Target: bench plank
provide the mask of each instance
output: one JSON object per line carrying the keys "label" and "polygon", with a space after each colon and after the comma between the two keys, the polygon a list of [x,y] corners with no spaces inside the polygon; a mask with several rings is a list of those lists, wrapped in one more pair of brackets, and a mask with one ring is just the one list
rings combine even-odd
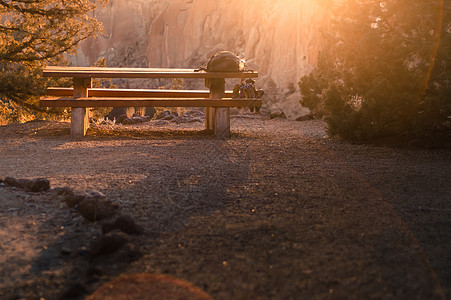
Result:
{"label": "bench plank", "polygon": [[[115,89],[93,88],[89,88],[88,91],[88,97],[131,97],[166,98],[209,98],[210,94],[210,90],[173,90],[151,89]],[[73,88],[49,87],[46,91],[46,95],[50,96],[65,97],[63,96],[71,97],[73,94]],[[225,94],[226,97],[231,98],[234,91],[226,91]]]}
{"label": "bench plank", "polygon": [[262,100],[258,98],[238,99],[225,98],[221,99],[217,98],[138,98],[126,98],[128,99],[109,97],[93,97],[71,98],[62,97],[60,98],[41,98],[40,103],[40,107],[72,107],[77,108],[100,107],[237,107],[262,106]]}
{"label": "bench plank", "polygon": [[258,77],[258,72],[253,71],[235,72],[211,72],[199,71],[195,69],[175,69],[153,68],[124,68],[96,67],[64,67],[48,66],[43,71],[43,77],[62,77],[85,78],[253,78]]}

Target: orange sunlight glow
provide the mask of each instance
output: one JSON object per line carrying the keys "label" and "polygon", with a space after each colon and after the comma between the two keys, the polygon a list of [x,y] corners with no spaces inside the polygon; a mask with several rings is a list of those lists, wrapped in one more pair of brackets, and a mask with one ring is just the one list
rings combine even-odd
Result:
{"label": "orange sunlight glow", "polygon": [[423,99],[433,71],[435,64],[440,44],[443,27],[444,15],[444,0],[441,0],[440,5],[439,19],[438,21],[437,28],[435,31],[436,36],[435,39],[435,43],[433,52],[431,55],[430,64],[428,70],[420,99],[420,101]]}

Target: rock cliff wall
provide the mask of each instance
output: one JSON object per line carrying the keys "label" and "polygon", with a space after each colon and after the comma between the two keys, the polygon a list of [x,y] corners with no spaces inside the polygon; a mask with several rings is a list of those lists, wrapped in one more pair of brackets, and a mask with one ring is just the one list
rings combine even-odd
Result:
{"label": "rock cliff wall", "polygon": [[265,101],[269,109],[279,108],[290,118],[295,118],[309,112],[299,106],[299,93],[296,86],[301,76],[309,72],[316,65],[318,52],[320,45],[320,28],[328,22],[329,6],[325,0],[223,0],[219,1],[205,0],[111,0],[106,6],[99,6],[95,13],[96,17],[104,24],[104,32],[96,38],[84,42],[73,62],[79,65],[88,65],[94,63],[99,57],[106,57],[108,66],[145,67],[168,67],[195,68],[201,66],[217,51],[228,50],[236,53],[246,60],[248,68],[258,70],[260,75],[256,85],[266,90]]}

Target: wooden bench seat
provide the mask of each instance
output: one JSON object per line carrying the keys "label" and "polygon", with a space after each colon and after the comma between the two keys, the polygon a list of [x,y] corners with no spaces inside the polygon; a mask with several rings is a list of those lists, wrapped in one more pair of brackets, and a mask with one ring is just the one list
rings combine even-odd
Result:
{"label": "wooden bench seat", "polygon": [[[88,97],[113,97],[136,98],[184,98],[209,98],[210,94],[210,90],[173,90],[151,89],[116,89],[94,88],[88,88]],[[73,96],[74,88],[56,87],[48,87],[45,94],[48,96],[65,97],[69,97]],[[225,91],[225,98],[232,98],[233,91]]]}
{"label": "wooden bench seat", "polygon": [[86,97],[82,98],[62,97],[59,98],[45,97],[40,100],[41,107],[72,107],[76,108],[101,107],[237,107],[262,106],[262,100],[258,98],[237,99],[225,98],[220,99],[210,98],[158,98],[136,97]]}

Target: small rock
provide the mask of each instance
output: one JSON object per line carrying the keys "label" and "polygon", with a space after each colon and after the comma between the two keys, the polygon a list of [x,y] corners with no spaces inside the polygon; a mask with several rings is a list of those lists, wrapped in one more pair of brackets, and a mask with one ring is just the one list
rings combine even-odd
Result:
{"label": "small rock", "polygon": [[115,216],[118,206],[114,204],[110,201],[105,199],[104,195],[99,192],[102,196],[94,196],[97,192],[93,192],[83,198],[78,204],[78,210],[81,215],[88,220],[93,222],[112,217],[114,214]]}
{"label": "small rock", "polygon": [[205,113],[202,111],[196,110],[193,110],[186,112],[183,114],[182,113],[182,117],[183,115],[188,116],[192,117],[205,118]]}
{"label": "small rock", "polygon": [[128,242],[128,237],[126,233],[116,230],[118,231],[113,231],[101,236],[100,238],[92,241],[90,245],[90,255],[93,257],[111,253],[115,252]]}
{"label": "small rock", "polygon": [[149,116],[150,118],[154,117],[156,113],[156,109],[153,107],[146,107],[145,112],[145,116]]}
{"label": "small rock", "polygon": [[74,195],[75,193],[72,188],[66,187],[56,187],[58,188],[54,188],[49,191],[53,197],[61,196]]}
{"label": "small rock", "polygon": [[135,117],[124,119],[121,123],[125,125],[137,124],[151,121],[149,116],[133,116]]}
{"label": "small rock", "polygon": [[143,228],[136,224],[132,217],[128,216],[121,215],[114,220],[114,222],[111,222],[102,224],[102,231],[103,233],[107,233],[116,229],[128,234],[140,234],[144,232]]}
{"label": "small rock", "polygon": [[29,180],[25,181],[25,189],[26,191],[37,192],[42,192],[50,190],[50,183],[48,179],[44,178],[36,178],[38,179]]}
{"label": "small rock", "polygon": [[90,199],[106,199],[106,197],[102,192],[96,191],[88,191],[90,192],[86,193],[85,198]]}
{"label": "small rock", "polygon": [[123,120],[130,117],[134,114],[135,110],[133,107],[114,107],[109,113],[106,117],[106,119],[112,120],[116,120],[116,123],[121,122],[118,120],[122,119]]}
{"label": "small rock", "polygon": [[170,121],[176,118],[176,116],[172,114],[171,114],[169,115],[168,115],[164,117],[163,116],[163,120]]}
{"label": "small rock", "polygon": [[89,293],[86,287],[81,283],[72,283],[66,288],[60,298],[61,299],[78,299],[82,298]]}
{"label": "small rock", "polygon": [[61,250],[61,254],[66,255],[68,255],[72,253],[72,250],[66,247],[62,247]]}
{"label": "small rock", "polygon": [[125,120],[129,118],[126,117],[128,116],[124,114],[119,116],[116,118],[116,123],[121,123]]}
{"label": "small rock", "polygon": [[174,121],[176,124],[187,123],[203,122],[203,119],[199,118],[195,118],[187,116],[182,115],[182,116],[176,118]]}
{"label": "small rock", "polygon": [[50,183],[48,179],[44,178],[39,178],[30,180],[26,179],[17,179],[10,177],[6,177],[4,180],[5,184],[10,186],[19,188],[23,189],[27,191],[36,192],[41,192],[46,191],[50,189]]}
{"label": "small rock", "polygon": [[169,124],[169,121],[165,120],[158,120],[153,124],[158,126],[165,125]]}
{"label": "small rock", "polygon": [[21,180],[10,177],[6,177],[4,180],[4,183],[9,186],[14,187],[20,188],[24,188],[25,184],[24,180]]}
{"label": "small rock", "polygon": [[312,114],[308,114],[297,118],[296,121],[305,121],[312,120],[314,119],[314,115]]}
{"label": "small rock", "polygon": [[104,270],[98,266],[94,264],[92,264],[88,269],[86,272],[86,275],[92,279],[96,276],[103,275],[105,274]]}
{"label": "small rock", "polygon": [[83,257],[88,255],[89,254],[89,250],[84,246],[82,246],[82,248],[81,246],[79,250],[78,248],[77,255]]}
{"label": "small rock", "polygon": [[125,262],[130,263],[137,260],[138,259],[142,256],[142,252],[141,251],[138,247],[131,243],[126,243],[125,245],[120,248],[118,252],[118,256],[120,257],[121,262]]}
{"label": "small rock", "polygon": [[69,194],[65,195],[63,200],[69,208],[74,208],[75,206],[79,204],[79,202],[85,198],[85,196],[86,195],[77,193],[75,194]]}
{"label": "small rock", "polygon": [[162,119],[172,114],[171,113],[169,110],[166,110],[158,114],[156,118],[158,119]]}
{"label": "small rock", "polygon": [[281,118],[286,118],[285,114],[281,111],[274,111],[270,113],[270,119]]}
{"label": "small rock", "polygon": [[130,118],[128,118],[123,120],[120,122],[120,123],[124,125],[130,125],[138,123],[136,122]]}

